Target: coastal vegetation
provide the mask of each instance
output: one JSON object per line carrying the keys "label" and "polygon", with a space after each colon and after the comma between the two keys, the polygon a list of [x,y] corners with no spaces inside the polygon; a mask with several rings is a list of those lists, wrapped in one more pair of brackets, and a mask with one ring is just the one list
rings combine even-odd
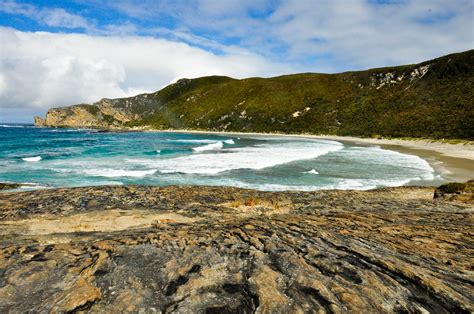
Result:
{"label": "coastal vegetation", "polygon": [[240,80],[222,76],[214,76],[191,79],[181,79],[157,92],[118,99],[104,99],[94,104],[51,109],[46,116],[46,126],[80,126],[110,128],[190,129],[197,130],[259,132],[302,133],[360,136],[365,137],[398,137],[473,140],[474,133],[474,49],[465,52],[449,55],[414,65],[408,65],[334,74],[305,73],[268,78],[249,78]]}

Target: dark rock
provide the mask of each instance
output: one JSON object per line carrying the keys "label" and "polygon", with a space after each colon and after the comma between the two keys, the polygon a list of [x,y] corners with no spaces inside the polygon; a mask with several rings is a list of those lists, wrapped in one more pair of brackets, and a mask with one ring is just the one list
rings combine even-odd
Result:
{"label": "dark rock", "polygon": [[1,183],[0,181],[0,191],[3,190],[7,190],[19,188],[21,185],[22,184],[12,183]]}
{"label": "dark rock", "polygon": [[435,190],[434,195],[434,199],[439,199],[439,198],[451,201],[457,201],[467,203],[474,203],[474,180],[470,180],[465,183],[460,183],[456,182],[444,184],[440,186]]}

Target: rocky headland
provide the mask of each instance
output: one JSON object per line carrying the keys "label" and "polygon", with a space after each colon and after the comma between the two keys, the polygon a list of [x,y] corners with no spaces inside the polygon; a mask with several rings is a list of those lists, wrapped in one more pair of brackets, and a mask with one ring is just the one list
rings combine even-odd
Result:
{"label": "rocky headland", "polygon": [[469,313],[474,311],[473,235],[474,231],[472,197],[467,197],[473,187],[451,186],[438,190],[434,199],[434,188],[420,187],[387,188],[369,191],[267,192],[224,187],[194,187],[107,186],[20,192],[4,192],[0,194],[0,312],[78,312],[201,313],[281,313],[328,312]]}
{"label": "rocky headland", "polygon": [[415,64],[334,74],[304,73],[268,78],[256,78],[238,79],[222,76],[213,76],[179,80],[154,93],[136,95],[132,97],[113,99],[103,99],[91,104],[81,104],[49,109],[45,118],[35,117],[35,125],[54,127],[81,127],[107,129],[201,130],[208,131],[301,133],[367,137],[402,137],[474,140],[474,113],[472,100],[474,96],[474,49]]}

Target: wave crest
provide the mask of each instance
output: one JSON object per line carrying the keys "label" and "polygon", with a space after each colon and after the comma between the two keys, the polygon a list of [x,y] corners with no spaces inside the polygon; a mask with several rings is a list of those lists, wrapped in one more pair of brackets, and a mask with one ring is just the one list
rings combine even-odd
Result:
{"label": "wave crest", "polygon": [[30,157],[20,158],[24,161],[29,162],[38,162],[43,159],[42,158],[41,156],[35,156],[34,157]]}
{"label": "wave crest", "polygon": [[193,149],[194,151],[199,152],[213,150],[218,150],[223,148],[223,142],[215,142],[207,145],[195,147]]}

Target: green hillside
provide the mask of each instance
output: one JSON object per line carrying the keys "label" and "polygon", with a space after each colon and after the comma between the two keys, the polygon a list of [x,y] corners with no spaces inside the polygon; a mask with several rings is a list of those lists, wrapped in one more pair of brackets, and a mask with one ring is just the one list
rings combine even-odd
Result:
{"label": "green hillside", "polygon": [[[124,126],[147,126],[157,129],[194,129],[227,131],[305,133],[364,136],[416,137],[474,139],[474,49],[466,52],[454,54],[418,64],[335,74],[321,74],[307,73],[268,78],[251,78],[239,80],[216,76],[193,79],[183,79],[155,93],[147,95],[145,100],[142,95],[130,98],[132,105],[127,105],[135,117]],[[115,106],[123,108],[126,99],[115,100]]]}

